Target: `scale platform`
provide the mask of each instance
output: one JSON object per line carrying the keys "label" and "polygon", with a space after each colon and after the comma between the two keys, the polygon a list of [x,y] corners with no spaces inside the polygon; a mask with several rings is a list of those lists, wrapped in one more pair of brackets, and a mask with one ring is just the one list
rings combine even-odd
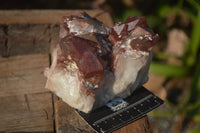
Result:
{"label": "scale platform", "polygon": [[101,133],[109,133],[114,131],[126,125],[135,121],[144,116],[149,112],[153,110],[158,107],[164,103],[164,101],[159,98],[151,92],[146,89],[147,88],[141,87],[136,90],[132,95],[124,99],[117,98],[103,106],[102,107],[95,110],[88,114],[84,113],[80,111],[76,110],[78,113],[96,132]]}

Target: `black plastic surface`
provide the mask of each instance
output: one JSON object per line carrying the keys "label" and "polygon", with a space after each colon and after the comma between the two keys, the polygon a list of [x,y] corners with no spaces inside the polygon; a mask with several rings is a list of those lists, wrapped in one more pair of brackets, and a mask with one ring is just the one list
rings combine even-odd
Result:
{"label": "black plastic surface", "polygon": [[142,87],[140,88],[139,88],[130,96],[124,99],[128,104],[128,106],[122,109],[117,111],[113,111],[108,107],[106,105],[102,107],[95,110],[88,114],[82,113],[84,112],[77,111],[81,117],[83,117],[91,127],[100,133],[109,133],[126,125],[137,120],[138,119],[144,116],[149,112],[158,107],[164,103],[164,101],[159,98],[149,91],[143,87]]}

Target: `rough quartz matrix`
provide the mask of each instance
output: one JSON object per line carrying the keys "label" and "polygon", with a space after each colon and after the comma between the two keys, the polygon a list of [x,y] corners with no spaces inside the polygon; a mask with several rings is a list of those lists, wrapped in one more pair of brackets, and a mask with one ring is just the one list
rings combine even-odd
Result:
{"label": "rough quartz matrix", "polygon": [[75,15],[63,16],[60,26],[59,40],[59,44],[57,44],[52,53],[52,63],[50,68],[45,69],[45,75],[47,78],[46,88],[51,90],[65,102],[71,106],[83,112],[87,113],[94,109],[106,104],[110,100],[117,97],[124,98],[132,94],[136,88],[138,88],[148,81],[148,71],[150,63],[151,63],[152,55],[151,49],[158,39],[158,34],[155,34],[147,25],[147,20],[143,17],[128,17],[125,23],[118,23],[112,28],[108,27],[101,22],[85,13],[81,13]]}

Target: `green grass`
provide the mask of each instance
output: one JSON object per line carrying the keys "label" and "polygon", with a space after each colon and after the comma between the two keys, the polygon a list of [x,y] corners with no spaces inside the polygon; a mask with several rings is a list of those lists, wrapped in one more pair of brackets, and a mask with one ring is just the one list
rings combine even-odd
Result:
{"label": "green grass", "polygon": [[168,64],[164,64],[156,62],[152,62],[150,68],[150,72],[155,74],[158,75],[159,75],[167,77],[181,77],[186,76],[188,75],[190,71],[189,67],[179,66],[172,65]]}

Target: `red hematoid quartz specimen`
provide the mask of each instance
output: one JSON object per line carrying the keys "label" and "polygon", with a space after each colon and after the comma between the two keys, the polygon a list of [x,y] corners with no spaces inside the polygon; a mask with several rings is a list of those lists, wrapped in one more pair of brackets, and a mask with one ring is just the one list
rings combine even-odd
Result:
{"label": "red hematoid quartz specimen", "polygon": [[85,13],[79,13],[81,14],[62,17],[62,20],[60,25],[59,44],[57,44],[52,53],[52,63],[51,67],[45,70],[45,75],[47,78],[46,88],[47,88],[56,93],[56,95],[63,99],[63,101],[67,103],[71,106],[86,113],[105,104],[110,100],[116,97],[124,98],[130,95],[137,88],[143,85],[148,79],[148,71],[152,56],[151,50],[153,46],[157,41],[159,37],[147,25],[147,20],[143,17],[128,17],[125,23],[118,23],[112,28],[106,26],[101,22]]}

